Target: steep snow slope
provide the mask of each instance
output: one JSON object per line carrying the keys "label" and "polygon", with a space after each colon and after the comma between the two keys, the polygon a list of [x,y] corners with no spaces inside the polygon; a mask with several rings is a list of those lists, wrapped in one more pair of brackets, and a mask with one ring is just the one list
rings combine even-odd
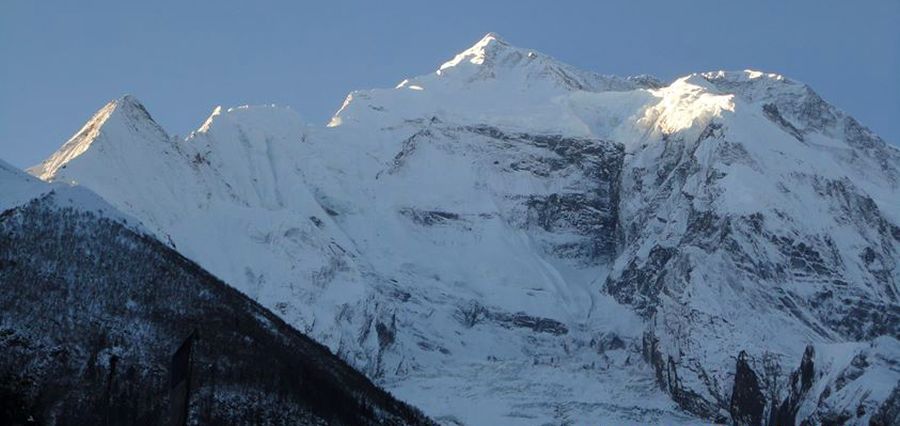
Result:
{"label": "steep snow slope", "polygon": [[[665,85],[649,77],[619,78],[578,70],[538,52],[517,48],[491,34],[429,75],[406,79],[395,88],[352,92],[326,128],[305,125],[289,110],[273,107],[218,108],[200,129],[183,141],[171,141],[145,113],[139,126],[101,126],[93,138],[76,137],[34,172],[46,180],[78,180],[139,219],[182,252],[339,353],[358,368],[447,423],[541,423],[605,419],[612,423],[691,422],[676,406],[704,419],[778,422],[837,418],[870,419],[887,400],[897,404],[898,268],[900,154],[854,120],[824,102],[810,88],[777,75],[750,71],[695,74]],[[117,157],[92,147],[100,142],[143,143]],[[93,172],[92,156],[123,169],[124,177]],[[128,171],[159,161],[156,181]],[[115,113],[127,98],[108,105],[115,123],[133,115]]]}
{"label": "steep snow slope", "polygon": [[3,195],[31,193],[32,199],[19,198],[15,207],[4,203],[0,225],[0,424],[158,424],[166,419],[168,407],[168,360],[191,329],[199,333],[194,343],[192,392],[190,418],[198,424],[236,424],[266,420],[268,424],[433,424],[417,411],[391,397],[322,347],[180,255],[116,217],[102,201],[84,188],[53,187],[0,162],[0,187]]}

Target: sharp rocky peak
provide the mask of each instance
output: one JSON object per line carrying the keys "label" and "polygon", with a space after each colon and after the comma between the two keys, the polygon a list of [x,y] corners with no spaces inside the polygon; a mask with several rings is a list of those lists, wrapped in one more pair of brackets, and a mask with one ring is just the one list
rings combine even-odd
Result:
{"label": "sharp rocky peak", "polygon": [[[448,78],[452,75],[458,75],[466,82],[482,81],[495,79],[502,80],[515,80],[520,77],[531,86],[536,83],[549,83],[553,86],[569,90],[599,91],[620,90],[631,90],[641,88],[656,88],[662,84],[656,79],[648,76],[622,77],[601,74],[577,68],[536,50],[514,46],[495,33],[489,32],[471,47],[459,53],[452,59],[442,64],[435,74],[440,78]],[[405,81],[400,87],[407,85]]]}
{"label": "sharp rocky peak", "polygon": [[435,74],[439,76],[446,76],[454,74],[468,75],[472,73],[485,77],[496,78],[508,71],[525,71],[526,75],[544,74],[551,69],[572,71],[576,69],[549,56],[533,50],[514,46],[495,33],[491,32],[487,34],[472,46],[456,55],[450,60],[442,64]]}
{"label": "sharp rocky peak", "polygon": [[56,152],[41,164],[30,169],[29,172],[43,179],[52,179],[58,170],[62,168],[68,163],[84,154],[97,144],[104,145],[117,145],[150,142],[167,142],[171,139],[164,129],[156,123],[150,114],[137,98],[131,95],[126,95],[111,101],[97,111],[85,125],[77,132]]}
{"label": "sharp rocky peak", "polygon": [[125,95],[117,99],[111,101],[95,113],[92,117],[79,132],[74,135],[72,139],[75,139],[113,123],[120,124],[129,124],[132,128],[137,125],[144,126],[148,126],[154,130],[159,131],[164,133],[161,127],[157,124],[143,104],[135,97],[131,95]]}
{"label": "sharp rocky peak", "polygon": [[129,122],[147,122],[152,123],[155,127],[159,127],[148,111],[140,101],[133,95],[127,94],[119,98],[112,100],[99,110],[95,114],[88,122],[85,127],[93,125],[102,125],[112,120],[123,120]]}
{"label": "sharp rocky peak", "polygon": [[[459,53],[452,59],[442,64],[438,71],[438,74],[449,68],[455,67],[466,62],[477,65],[493,65],[500,56],[511,53],[520,53],[521,49],[512,46],[502,39],[495,33],[489,33],[471,47]],[[531,57],[536,55],[532,52]]]}
{"label": "sharp rocky peak", "polygon": [[355,91],[351,93],[329,123],[330,128],[353,122],[366,122],[370,119],[384,120],[385,113],[405,119],[426,116],[471,116],[473,111],[495,115],[519,106],[546,104],[556,97],[576,92],[603,92],[658,88],[662,86],[660,81],[649,76],[619,77],[583,70],[531,49],[516,47],[494,33],[488,33],[477,42],[441,65],[437,71],[403,80],[392,89],[378,89]]}

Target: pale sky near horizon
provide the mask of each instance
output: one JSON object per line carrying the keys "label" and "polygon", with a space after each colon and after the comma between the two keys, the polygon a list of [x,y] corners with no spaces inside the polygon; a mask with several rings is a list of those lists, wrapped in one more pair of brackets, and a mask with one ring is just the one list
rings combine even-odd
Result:
{"label": "pale sky near horizon", "polygon": [[616,75],[651,74],[667,81],[692,72],[749,69],[776,72],[809,84],[828,101],[851,114],[891,143],[900,144],[900,0],[723,2],[719,1],[472,1],[314,1],[298,2],[264,1],[50,1],[0,0],[0,158],[20,167],[35,165],[58,148],[103,104],[126,93],[134,94],[169,133],[183,135],[198,127],[215,106],[274,103],[291,106],[311,122],[324,124],[351,90],[393,86],[404,78],[428,73],[493,30],[513,45],[534,49],[581,68]]}

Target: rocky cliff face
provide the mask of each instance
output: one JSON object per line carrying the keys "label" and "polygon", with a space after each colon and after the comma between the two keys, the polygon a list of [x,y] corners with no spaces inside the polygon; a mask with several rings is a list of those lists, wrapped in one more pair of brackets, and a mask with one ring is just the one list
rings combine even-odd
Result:
{"label": "rocky cliff face", "polygon": [[[709,418],[725,417],[730,393],[734,413],[735,394],[756,395],[752,379],[741,389],[728,388],[739,376],[725,360],[743,352],[738,366],[747,380],[747,359],[753,359],[759,369],[765,362],[794,365],[806,343],[826,345],[870,341],[881,336],[898,336],[896,259],[898,251],[894,205],[874,202],[873,196],[896,201],[898,152],[870,135],[862,143],[855,124],[803,86],[779,78],[726,75],[719,73],[694,77],[698,88],[712,82],[712,90],[732,89],[733,116],[714,117],[697,126],[661,135],[661,144],[636,151],[634,165],[623,172],[625,250],[608,278],[605,287],[618,301],[631,305],[647,319],[651,360],[683,407]],[[839,402],[875,408],[891,391],[888,385],[877,399]],[[896,382],[896,369],[889,363],[882,366]],[[836,395],[809,396],[823,404]],[[742,410],[758,411],[753,397]]]}
{"label": "rocky cliff face", "polygon": [[898,380],[900,221],[900,153],[804,85],[778,75],[753,71],[692,74],[666,85],[650,77],[615,78],[575,69],[539,52],[514,47],[491,34],[428,75],[407,79],[394,88],[352,92],[327,127],[308,126],[287,109],[271,107],[218,108],[198,130],[184,140],[171,140],[147,115],[115,113],[139,110],[131,99],[114,101],[86,137],[80,131],[59,153],[33,171],[45,180],[78,181],[142,222],[153,234],[327,346],[357,368],[446,423],[582,422],[599,417],[618,424],[717,422],[743,423],[864,422],[891,416]]}

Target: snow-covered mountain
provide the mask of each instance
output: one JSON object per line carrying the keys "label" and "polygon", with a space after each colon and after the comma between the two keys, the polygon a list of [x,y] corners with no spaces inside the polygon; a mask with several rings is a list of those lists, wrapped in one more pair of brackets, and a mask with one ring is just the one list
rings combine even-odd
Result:
{"label": "snow-covered mountain", "polygon": [[900,402],[900,287],[900,152],[803,85],[781,76],[753,71],[692,74],[667,85],[647,76],[620,78],[575,69],[539,52],[517,48],[491,33],[429,75],[405,79],[394,88],[352,92],[326,127],[308,124],[289,109],[271,106],[219,108],[187,139],[170,138],[134,98],[126,96],[105,106],[53,156],[30,171],[45,180],[79,183],[139,220],[154,235],[315,338],[400,397],[446,424],[585,423],[597,418],[616,424],[731,422],[756,423],[895,422]]}
{"label": "snow-covered mountain", "polygon": [[434,424],[416,410],[390,396],[323,347],[144,232],[142,228],[83,187],[44,183],[0,161],[0,340],[0,424],[76,424],[156,425],[166,421],[169,413],[169,358],[186,336],[196,332],[193,346],[190,414],[191,424],[244,424],[266,419],[266,424]]}

